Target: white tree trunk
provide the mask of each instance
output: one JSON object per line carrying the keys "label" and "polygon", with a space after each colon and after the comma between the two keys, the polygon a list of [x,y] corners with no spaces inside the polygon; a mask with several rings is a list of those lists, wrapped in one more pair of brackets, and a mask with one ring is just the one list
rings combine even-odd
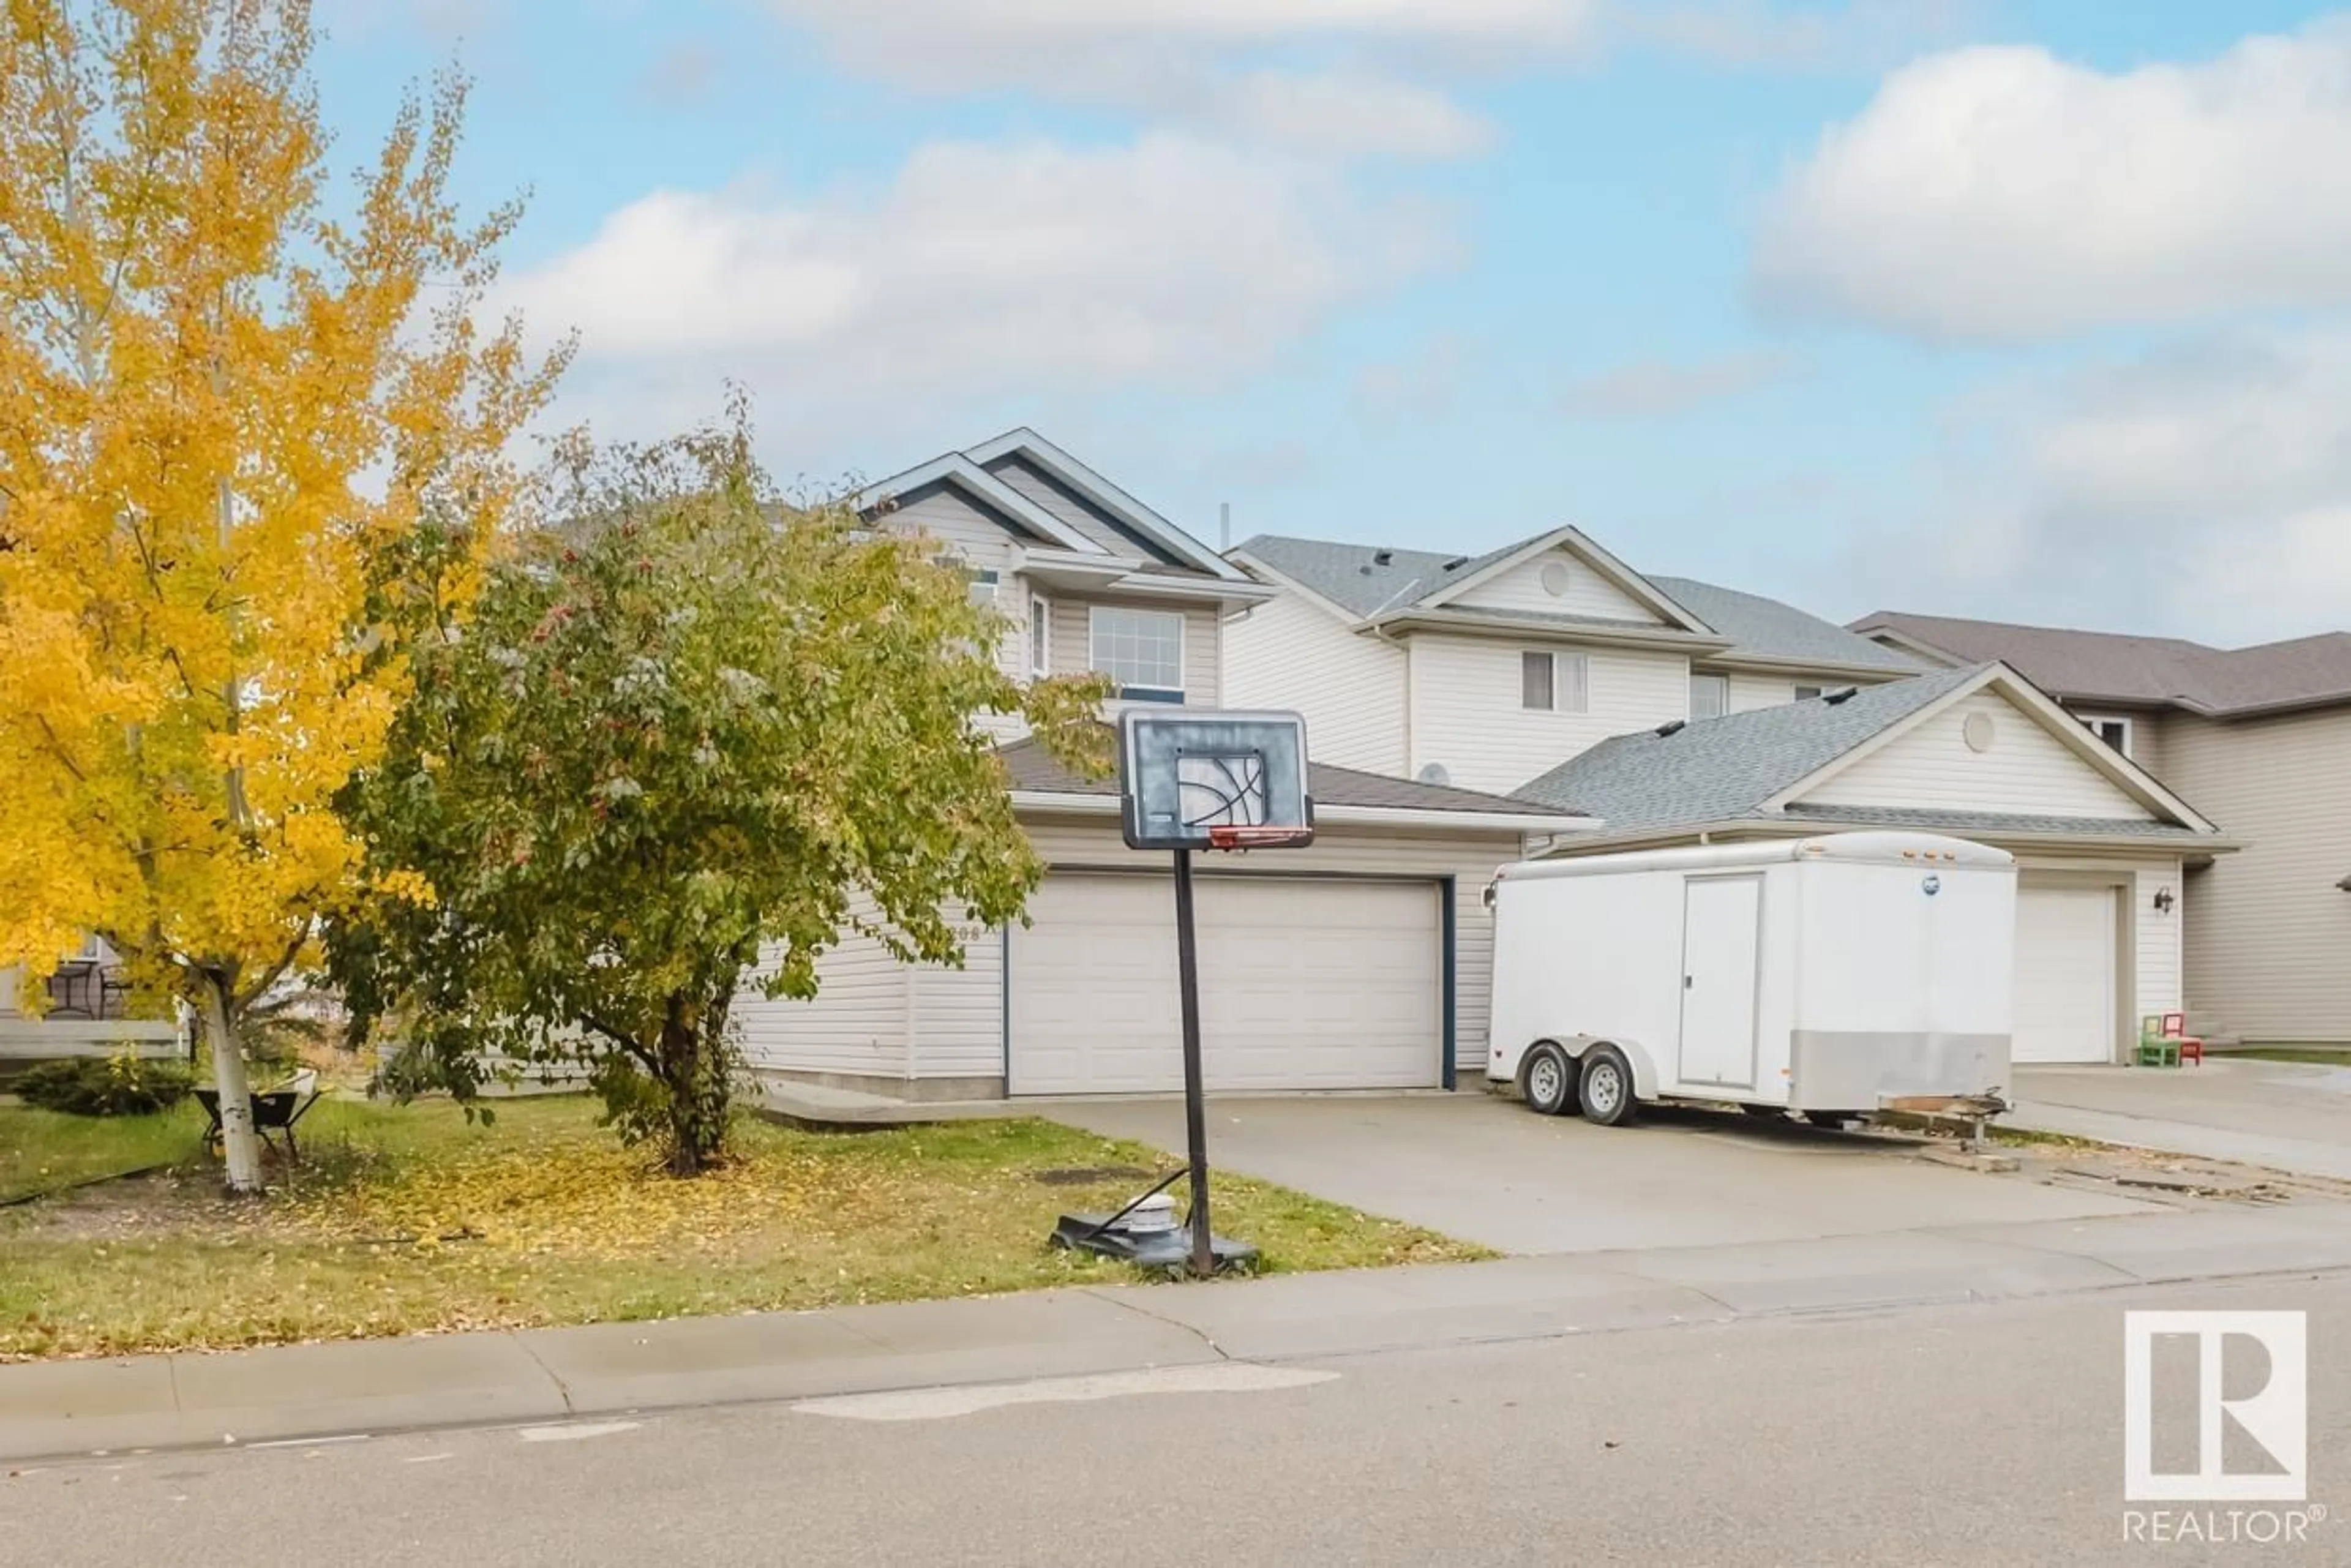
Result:
{"label": "white tree trunk", "polygon": [[230,1017],[225,989],[218,980],[208,977],[203,986],[203,1024],[212,1051],[215,1085],[218,1092],[228,1191],[236,1194],[259,1194],[263,1189],[261,1147],[254,1120],[248,1075]]}

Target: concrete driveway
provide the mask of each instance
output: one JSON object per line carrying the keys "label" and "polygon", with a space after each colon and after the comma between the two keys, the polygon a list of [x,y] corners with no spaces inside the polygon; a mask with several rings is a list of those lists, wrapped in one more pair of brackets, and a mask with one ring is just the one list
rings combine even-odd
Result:
{"label": "concrete driveway", "polygon": [[[1478,1091],[1448,1094],[1221,1099],[1209,1104],[1210,1164],[1519,1255],[1759,1243],[2157,1212],[2152,1206],[2080,1190],[1937,1166],[1886,1141],[1708,1112],[1656,1110],[1630,1127],[1607,1129],[1571,1118],[1546,1118]],[[1179,1100],[1063,1103],[1039,1110],[1066,1124],[1181,1153],[1185,1122]]]}
{"label": "concrete driveway", "polygon": [[2201,1065],[2170,1069],[2113,1067],[2022,1067],[2016,1070],[2018,1108],[2007,1120],[2009,1124],[2210,1158],[2236,1161],[2309,1176],[2351,1180],[2351,1068],[2217,1057]]}

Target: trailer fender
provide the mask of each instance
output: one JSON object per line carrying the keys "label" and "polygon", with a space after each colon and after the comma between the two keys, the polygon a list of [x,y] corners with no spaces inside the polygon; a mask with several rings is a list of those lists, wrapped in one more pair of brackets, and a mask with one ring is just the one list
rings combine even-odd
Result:
{"label": "trailer fender", "polygon": [[1658,1097],[1661,1080],[1656,1064],[1649,1051],[1638,1041],[1627,1037],[1578,1035],[1563,1038],[1557,1041],[1573,1060],[1580,1061],[1584,1051],[1598,1044],[1613,1045],[1625,1055],[1632,1069],[1636,1094],[1643,1101],[1654,1101]]}

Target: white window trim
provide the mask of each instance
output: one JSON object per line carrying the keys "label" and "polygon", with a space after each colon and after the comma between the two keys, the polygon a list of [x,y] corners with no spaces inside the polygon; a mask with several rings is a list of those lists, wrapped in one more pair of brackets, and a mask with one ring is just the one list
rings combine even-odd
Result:
{"label": "white window trim", "polygon": [[[1585,716],[1591,712],[1591,688],[1592,663],[1590,654],[1581,650],[1521,649],[1520,711]],[[1548,708],[1527,707],[1524,699],[1523,658],[1529,654],[1549,657],[1552,666],[1551,704]],[[1563,706],[1562,698],[1566,685],[1562,661],[1576,661],[1580,663],[1581,679],[1578,683],[1582,700],[1579,706]]]}
{"label": "white window trim", "polygon": [[1052,663],[1051,601],[1042,595],[1032,594],[1029,599],[1030,623],[1028,634],[1028,652],[1031,675],[1041,678],[1050,675]]}
{"label": "white window trim", "polygon": [[[1111,694],[1113,700],[1159,701],[1171,699],[1176,705],[1187,702],[1189,617],[1179,610],[1166,610],[1156,606],[1089,604],[1088,609],[1087,664],[1090,672],[1108,674],[1094,665],[1096,622],[1102,612],[1172,616],[1177,623],[1176,666],[1180,679],[1187,684],[1172,687],[1123,685]],[[1165,695],[1137,698],[1127,697],[1130,691]]]}
{"label": "white window trim", "polygon": [[1722,673],[1693,672],[1689,678],[1687,712],[1687,716],[1694,721],[1700,717],[1698,710],[1697,693],[1701,683],[1706,683],[1720,693],[1720,701],[1716,712],[1707,717],[1727,716],[1730,713],[1731,692],[1730,678]]}
{"label": "white window trim", "polygon": [[2118,725],[2121,728],[2122,740],[2118,751],[2126,759],[2135,756],[2136,725],[2132,717],[2127,715],[2084,711],[2073,714],[2075,720],[2104,744],[2104,737],[2098,735],[2096,727],[2108,724]]}

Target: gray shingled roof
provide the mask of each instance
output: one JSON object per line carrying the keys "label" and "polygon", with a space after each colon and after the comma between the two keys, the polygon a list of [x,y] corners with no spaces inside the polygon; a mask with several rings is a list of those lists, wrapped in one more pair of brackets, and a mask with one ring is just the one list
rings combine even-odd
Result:
{"label": "gray shingled roof", "polygon": [[1607,837],[1654,834],[1739,821],[1808,822],[1907,828],[1965,834],[2024,833],[2086,837],[2208,839],[2210,835],[2177,823],[2073,818],[1961,810],[1791,805],[1782,811],[1766,810],[1766,803],[1816,771],[1973,681],[1991,665],[1949,669],[1859,690],[1841,703],[1814,699],[1687,724],[1669,736],[1647,731],[1604,741],[1519,789],[1519,798],[1585,812],[1601,819]]}
{"label": "gray shingled roof", "polygon": [[1974,678],[1980,671],[1966,667],[1862,689],[1841,703],[1814,699],[1689,723],[1668,736],[1646,731],[1605,740],[1514,791],[1517,798],[1599,817],[1611,835],[1753,817],[1771,797]]}
{"label": "gray shingled roof", "polygon": [[2221,716],[2303,705],[2351,702],[2351,633],[2335,632],[2229,651],[2183,640],[1880,612],[1854,623],[1856,630],[1891,630],[1965,661],[2001,660],[2060,698],[2126,706],[2180,706]]}
{"label": "gray shingled roof", "polygon": [[[1308,789],[1316,804],[1445,812],[1494,812],[1561,816],[1563,823],[1579,813],[1537,802],[1374,774],[1309,761]],[[998,749],[1016,790],[1114,797],[1120,790],[1115,778],[1086,779],[1067,769],[1033,738],[1020,739]]]}
{"label": "gray shingled roof", "polygon": [[[1355,614],[1365,617],[1416,602],[1451,582],[1458,580],[1473,561],[1490,559],[1400,549],[1260,534],[1243,542],[1235,552],[1252,556],[1314,593]],[[1447,563],[1460,563],[1448,571]]]}
{"label": "gray shingled roof", "polygon": [[1917,671],[1919,665],[1900,653],[1782,601],[1689,579],[1650,575],[1647,581],[1733,642],[1737,652],[1787,661],[1881,668],[1907,674]]}
{"label": "gray shingled roof", "polygon": [[[1352,613],[1365,617],[1411,607],[1529,542],[1523,539],[1481,556],[1469,557],[1261,534],[1244,542],[1238,549]],[[1646,576],[1646,581],[1735,644],[1732,653],[1782,661],[1911,671],[1918,667],[1908,658],[1833,623],[1771,599],[1687,579]],[[1510,613],[1510,621],[1552,621],[1562,627],[1621,628],[1623,623],[1593,617]],[[1447,607],[1448,613],[1480,613],[1457,605]]]}

